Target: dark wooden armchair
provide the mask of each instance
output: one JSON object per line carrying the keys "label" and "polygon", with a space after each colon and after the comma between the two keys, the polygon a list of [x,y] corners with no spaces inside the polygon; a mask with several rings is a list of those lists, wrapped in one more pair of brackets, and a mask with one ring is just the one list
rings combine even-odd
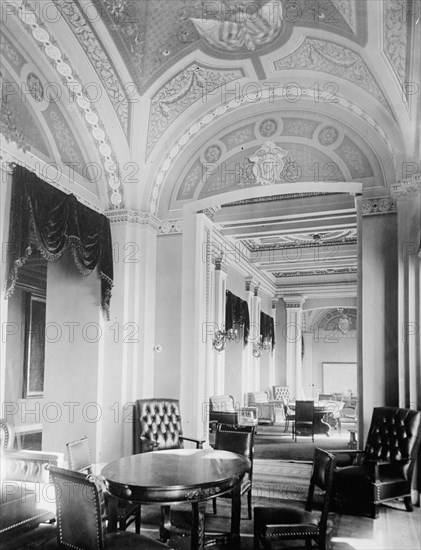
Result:
{"label": "dark wooden armchair", "polygon": [[[254,442],[255,426],[238,426],[222,424],[218,424],[214,445],[213,446],[215,450],[225,450],[246,456],[250,461],[250,470],[244,477],[241,484],[241,496],[247,493],[248,503],[248,518],[252,519],[252,491],[253,469]],[[217,512],[216,497],[213,501],[213,510],[216,515]],[[220,496],[227,498],[231,498],[231,493]]]}
{"label": "dark wooden armchair", "polygon": [[[378,517],[380,503],[398,498],[403,497],[407,511],[412,511],[411,492],[412,475],[420,443],[421,433],[421,411],[392,407],[378,407],[373,410],[371,423],[364,451],[344,451],[344,453],[354,455],[355,459],[352,465],[337,469],[334,473],[333,489],[336,501],[341,505],[347,502],[351,505],[358,506],[358,512],[363,504],[374,518]],[[337,456],[343,453],[334,451]]]}
{"label": "dark wooden armchair", "polygon": [[95,476],[55,467],[49,465],[50,479],[55,487],[58,525],[57,534],[59,547],[83,550],[92,550],[137,549],[142,548],[152,550],[168,549],[168,546],[143,535],[125,531],[118,531],[107,534],[104,510],[105,505],[104,496],[101,484],[96,481]]}
{"label": "dark wooden armchair", "polygon": [[190,441],[196,444],[196,448],[202,448],[204,441],[187,437],[183,435],[182,431],[179,401],[175,399],[159,398],[153,399],[140,399],[135,402],[134,409],[134,446],[133,450],[134,454],[158,450],[183,448],[185,441]]}

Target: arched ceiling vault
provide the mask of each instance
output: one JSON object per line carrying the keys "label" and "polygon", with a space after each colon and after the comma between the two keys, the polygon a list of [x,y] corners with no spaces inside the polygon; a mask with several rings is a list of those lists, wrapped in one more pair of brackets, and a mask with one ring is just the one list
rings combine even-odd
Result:
{"label": "arched ceiling vault", "polygon": [[[40,142],[24,155],[13,144],[5,146],[17,157],[30,163],[53,161],[65,166],[73,152],[85,164],[96,163],[100,174],[93,183],[89,169],[75,174],[74,181],[64,178],[59,183],[100,210],[126,207],[150,211],[165,218],[171,216],[184,181],[197,159],[220,152],[228,167],[241,157],[241,144],[231,149],[229,132],[253,131],[252,139],[245,143],[244,155],[252,153],[269,138],[278,147],[289,148],[300,161],[335,163],[344,180],[362,180],[365,194],[388,194],[389,183],[401,178],[402,161],[414,161],[419,143],[419,97],[410,83],[420,82],[419,52],[420,30],[414,3],[400,0],[327,0],[321,4],[297,0],[258,0],[248,7],[230,0],[207,3],[194,0],[95,0],[57,0],[53,3],[9,0],[4,8],[2,50],[5,76],[21,85],[30,83],[35,94],[57,85],[61,97],[57,105],[56,128],[51,119],[52,99],[27,97],[28,116],[33,117],[32,138]],[[270,136],[269,122],[262,134],[260,123],[274,119],[278,129]],[[261,92],[261,100],[247,103],[243,100]],[[216,139],[216,148],[209,152],[204,143]],[[303,135],[290,135],[300,121]],[[201,188],[193,198],[207,192]]]}

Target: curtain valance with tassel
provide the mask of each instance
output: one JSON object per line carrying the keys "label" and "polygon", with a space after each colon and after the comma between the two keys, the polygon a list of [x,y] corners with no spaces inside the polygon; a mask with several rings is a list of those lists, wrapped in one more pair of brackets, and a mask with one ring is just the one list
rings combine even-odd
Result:
{"label": "curtain valance with tassel", "polygon": [[241,299],[233,294],[229,291],[226,291],[226,303],[225,326],[225,330],[227,331],[241,327],[244,329],[244,343],[247,343],[250,329],[250,322],[248,305],[247,301]]}
{"label": "curtain valance with tassel", "polygon": [[107,217],[78,202],[74,195],[68,195],[45,182],[28,170],[20,166],[16,166],[13,172],[8,255],[8,268],[6,286],[6,297],[13,293],[18,275],[18,271],[32,252],[30,236],[32,226],[35,235],[36,245],[43,257],[48,261],[57,260],[69,246],[75,263],[81,275],[89,275],[97,266],[101,279],[101,305],[108,316],[113,280],[113,257],[110,224]]}

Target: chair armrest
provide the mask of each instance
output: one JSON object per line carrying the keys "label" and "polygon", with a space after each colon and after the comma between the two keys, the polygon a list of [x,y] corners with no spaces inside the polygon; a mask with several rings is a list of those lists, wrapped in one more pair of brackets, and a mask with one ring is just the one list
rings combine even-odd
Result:
{"label": "chair armrest", "polygon": [[407,464],[411,461],[408,459],[397,460],[392,462],[388,460],[376,459],[370,459],[366,462],[373,468],[373,470],[375,481],[378,481],[380,476],[380,467],[383,466],[389,466],[393,467],[397,465],[403,465]]}
{"label": "chair armrest", "polygon": [[143,436],[140,436],[141,445],[142,451],[140,452],[149,452],[154,450],[159,446],[158,442],[149,439]]}
{"label": "chair armrest", "polygon": [[202,449],[203,447],[203,443],[207,440],[199,440],[194,438],[190,438],[183,435],[184,436],[179,436],[179,439],[184,440],[197,443],[196,444],[196,449]]}

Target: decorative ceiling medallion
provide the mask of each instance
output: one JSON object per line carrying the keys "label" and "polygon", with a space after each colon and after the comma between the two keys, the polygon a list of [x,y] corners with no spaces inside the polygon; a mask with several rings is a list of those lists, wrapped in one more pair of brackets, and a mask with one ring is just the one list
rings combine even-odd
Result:
{"label": "decorative ceiling medallion", "polygon": [[252,170],[256,179],[256,183],[262,185],[271,185],[280,180],[280,176],[285,164],[283,159],[288,153],[288,152],[276,146],[276,144],[270,141],[266,141],[261,148],[254,153],[254,155],[248,158],[253,164]]}
{"label": "decorative ceiling medallion", "polygon": [[23,24],[30,28],[33,36],[37,42],[41,43],[44,48],[45,54],[53,61],[56,70],[74,96],[78,106],[83,113],[86,121],[102,158],[104,167],[108,175],[108,184],[111,191],[110,200],[112,207],[116,208],[120,208],[123,200],[121,182],[118,174],[117,165],[113,157],[113,152],[108,142],[108,137],[105,132],[101,127],[99,118],[91,107],[91,100],[84,92],[84,86],[80,81],[73,73],[73,69],[69,63],[64,60],[62,52],[53,40],[48,31],[39,24],[36,13],[26,7],[24,0],[15,0],[18,7],[18,15]]}
{"label": "decorative ceiling medallion", "polygon": [[222,154],[222,152],[221,148],[217,145],[211,145],[211,146],[207,148],[204,154],[204,156],[205,160],[209,163],[213,163],[217,162],[220,158]]}
{"label": "decorative ceiling medallion", "polygon": [[266,119],[261,122],[259,126],[259,130],[260,134],[264,137],[270,137],[276,133],[277,129],[277,124],[275,120],[273,119]]}
{"label": "decorative ceiling medallion", "polygon": [[336,128],[332,126],[327,126],[323,128],[322,129],[318,135],[318,141],[321,145],[325,146],[329,146],[336,142],[338,138],[338,132]]}
{"label": "decorative ceiling medallion", "polygon": [[281,0],[273,0],[268,2],[260,8],[257,2],[244,3],[240,2],[230,2],[227,8],[227,2],[220,0],[214,0],[213,2],[203,3],[203,9],[210,10],[202,14],[202,18],[190,18],[197,32],[209,45],[226,52],[232,52],[253,51],[260,46],[268,45],[275,40],[281,31],[283,18]]}

